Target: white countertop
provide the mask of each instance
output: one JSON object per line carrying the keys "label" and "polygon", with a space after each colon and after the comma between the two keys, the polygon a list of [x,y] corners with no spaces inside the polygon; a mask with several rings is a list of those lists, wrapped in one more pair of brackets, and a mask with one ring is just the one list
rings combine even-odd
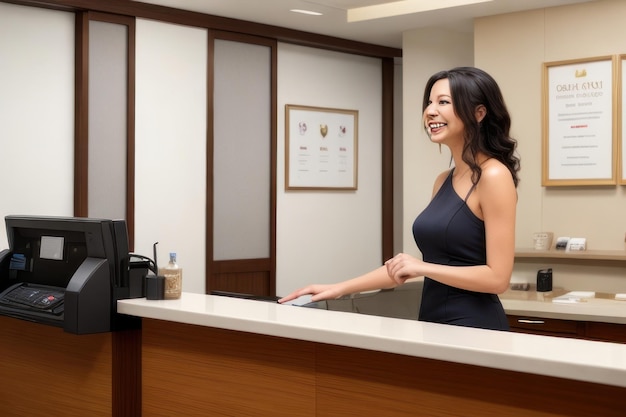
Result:
{"label": "white countertop", "polygon": [[565,293],[564,290],[553,293],[537,293],[533,291],[526,292],[522,291],[508,291],[499,297],[507,314],[514,315],[582,321],[590,321],[621,324],[626,324],[626,301],[620,301],[610,298],[607,293],[602,297],[591,298],[572,303],[555,303],[551,301],[554,296]]}
{"label": "white countertop", "polygon": [[[626,345],[619,344],[485,330],[368,315],[284,305],[268,302],[190,293],[183,293],[179,300],[148,300],[144,298],[121,300],[117,303],[118,313],[148,318],[317,342],[501,369],[626,387]],[[555,306],[560,309],[570,306]]]}

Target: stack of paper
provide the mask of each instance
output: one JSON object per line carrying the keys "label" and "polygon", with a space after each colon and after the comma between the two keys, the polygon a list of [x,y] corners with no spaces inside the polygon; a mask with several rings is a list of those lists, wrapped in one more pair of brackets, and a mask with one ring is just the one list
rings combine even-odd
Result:
{"label": "stack of paper", "polygon": [[551,302],[558,303],[576,303],[583,302],[587,300],[595,297],[595,292],[591,291],[572,291],[557,297],[553,298]]}

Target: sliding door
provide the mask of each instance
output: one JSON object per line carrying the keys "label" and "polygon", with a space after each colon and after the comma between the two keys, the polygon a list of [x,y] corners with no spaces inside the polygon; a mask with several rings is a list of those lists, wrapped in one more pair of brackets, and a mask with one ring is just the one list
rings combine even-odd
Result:
{"label": "sliding door", "polygon": [[208,197],[210,201],[207,222],[207,293],[216,290],[240,292],[259,295],[275,295],[276,142],[275,78],[276,42],[247,36],[212,32],[210,43],[212,49],[210,55],[213,67],[211,88],[213,111],[209,116],[212,136],[209,157],[212,163],[212,178],[208,179],[209,188]]}
{"label": "sliding door", "polygon": [[134,227],[134,73],[135,18],[92,12],[76,13],[77,34],[76,47],[76,107],[75,130],[75,198],[74,215],[79,216],[116,219],[126,219],[131,247],[133,247]]}

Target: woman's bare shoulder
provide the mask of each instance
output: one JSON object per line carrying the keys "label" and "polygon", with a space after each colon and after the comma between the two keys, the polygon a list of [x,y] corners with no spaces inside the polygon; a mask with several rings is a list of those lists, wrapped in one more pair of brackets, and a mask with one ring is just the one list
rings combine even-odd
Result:
{"label": "woman's bare shoulder", "polygon": [[510,189],[515,191],[515,186],[512,175],[508,168],[501,161],[491,158],[483,163],[481,166],[482,170],[481,177],[479,183],[479,189],[493,192],[498,190],[501,191]]}
{"label": "woman's bare shoulder", "polygon": [[481,176],[491,177],[489,178],[505,176],[506,177],[511,177],[511,173],[504,163],[494,158],[490,158],[482,163],[481,166],[482,172]]}

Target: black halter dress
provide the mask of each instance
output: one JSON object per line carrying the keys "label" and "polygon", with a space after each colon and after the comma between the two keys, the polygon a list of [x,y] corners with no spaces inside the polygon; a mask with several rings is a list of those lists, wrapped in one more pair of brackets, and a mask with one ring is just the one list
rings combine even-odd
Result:
{"label": "black halter dress", "polygon": [[[455,191],[452,184],[452,169],[440,189],[427,207],[416,219],[413,225],[414,238],[426,262],[445,265],[460,266],[486,265],[486,247],[484,222],[471,211],[466,202],[474,187],[468,193],[464,200]],[[440,323],[498,330],[508,330],[509,328],[505,312],[497,295],[470,291],[453,287],[425,277],[421,304],[419,314],[419,320]]]}

